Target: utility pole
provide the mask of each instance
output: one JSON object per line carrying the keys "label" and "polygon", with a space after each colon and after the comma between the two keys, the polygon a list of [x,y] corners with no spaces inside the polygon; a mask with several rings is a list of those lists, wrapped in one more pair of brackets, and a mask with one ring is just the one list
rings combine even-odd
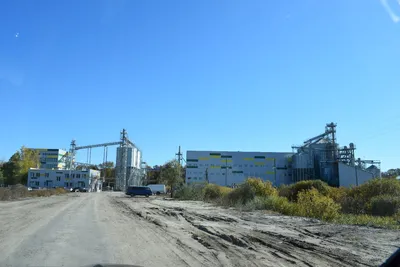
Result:
{"label": "utility pole", "polygon": [[207,185],[209,183],[208,176],[208,168],[206,168],[205,174],[205,178]]}
{"label": "utility pole", "polygon": [[177,154],[176,152],[176,156],[178,156],[178,161],[181,166],[182,164],[182,156],[183,156],[181,152],[181,146],[179,146],[179,149]]}

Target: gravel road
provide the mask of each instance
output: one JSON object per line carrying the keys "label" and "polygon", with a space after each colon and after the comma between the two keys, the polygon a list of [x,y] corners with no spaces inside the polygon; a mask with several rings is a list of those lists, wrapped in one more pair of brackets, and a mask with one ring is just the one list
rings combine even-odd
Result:
{"label": "gravel road", "polygon": [[262,212],[241,212],[231,209],[224,209],[200,202],[187,201],[185,202],[166,200],[154,197],[146,198],[128,198],[120,193],[73,193],[66,195],[7,202],[0,202],[0,266],[83,266],[98,263],[119,263],[143,266],[326,266],[377,266],[400,245],[400,232],[388,230],[363,227],[332,225],[309,219],[284,216]]}

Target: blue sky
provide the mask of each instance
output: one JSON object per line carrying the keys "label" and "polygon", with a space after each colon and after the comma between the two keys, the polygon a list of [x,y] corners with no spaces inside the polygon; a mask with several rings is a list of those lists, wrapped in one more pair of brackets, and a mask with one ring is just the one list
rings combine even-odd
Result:
{"label": "blue sky", "polygon": [[[338,124],[337,133],[339,144],[356,143],[356,157],[383,160],[383,169],[400,167],[398,152],[400,128],[400,119],[398,107],[400,77],[399,73],[400,55],[400,7],[396,1],[337,0],[328,2],[315,0],[291,1],[215,1],[209,0],[183,1],[40,1],[4,1],[0,9],[0,109],[2,116],[0,135],[0,159],[7,160],[20,146],[58,148],[67,148],[74,137],[80,146],[118,140],[120,129],[127,128],[130,138],[142,149],[145,160],[151,165],[160,164],[174,157],[179,145],[185,150],[290,151],[292,146],[324,131],[325,124],[332,121]],[[102,161],[102,149],[92,151],[93,161]],[[86,160],[85,151],[78,153],[78,160]],[[115,155],[114,149],[110,149],[112,160]]]}

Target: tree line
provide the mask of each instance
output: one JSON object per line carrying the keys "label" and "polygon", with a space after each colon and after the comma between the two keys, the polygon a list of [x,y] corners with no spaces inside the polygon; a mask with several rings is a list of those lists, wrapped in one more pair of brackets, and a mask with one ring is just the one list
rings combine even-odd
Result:
{"label": "tree line", "polygon": [[33,150],[22,146],[19,150],[14,153],[7,162],[0,162],[0,186],[20,184],[27,184],[28,172],[30,168],[37,168],[40,166],[39,155],[38,151]]}

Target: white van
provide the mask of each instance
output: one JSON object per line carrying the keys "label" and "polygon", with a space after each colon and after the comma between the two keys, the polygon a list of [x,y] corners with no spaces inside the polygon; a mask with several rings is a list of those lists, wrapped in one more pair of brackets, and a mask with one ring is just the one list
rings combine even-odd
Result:
{"label": "white van", "polygon": [[148,187],[152,190],[153,194],[159,195],[161,194],[165,194],[166,192],[166,186],[163,184],[151,184],[146,186]]}

